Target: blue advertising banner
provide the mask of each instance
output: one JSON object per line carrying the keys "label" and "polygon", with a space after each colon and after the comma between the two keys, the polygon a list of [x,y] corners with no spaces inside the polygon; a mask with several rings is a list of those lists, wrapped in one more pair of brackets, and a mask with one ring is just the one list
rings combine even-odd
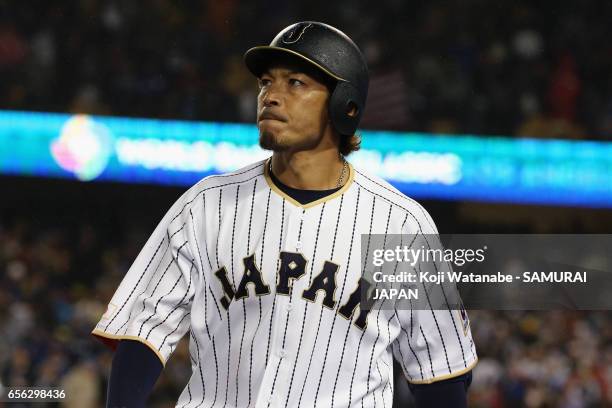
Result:
{"label": "blue advertising banner", "polygon": [[[612,208],[612,142],[558,140],[462,135],[447,135],[363,130],[361,150],[347,157],[354,165],[387,180],[408,196],[425,198]],[[257,127],[248,124],[197,122],[11,111],[0,111],[0,174],[69,178],[84,181],[110,181],[189,186],[205,176],[234,170],[271,154],[259,148]]]}

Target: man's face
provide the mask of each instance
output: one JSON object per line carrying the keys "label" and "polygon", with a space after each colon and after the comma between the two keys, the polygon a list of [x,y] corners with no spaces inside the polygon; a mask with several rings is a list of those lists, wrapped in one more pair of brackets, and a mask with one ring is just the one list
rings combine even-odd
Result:
{"label": "man's face", "polygon": [[260,146],[265,149],[276,151],[291,151],[310,150],[319,145],[324,135],[331,131],[331,125],[328,120],[327,104],[329,96],[328,88],[305,70],[295,66],[285,65],[270,66],[258,80],[260,91],[258,97],[258,112],[257,123],[260,135]]}

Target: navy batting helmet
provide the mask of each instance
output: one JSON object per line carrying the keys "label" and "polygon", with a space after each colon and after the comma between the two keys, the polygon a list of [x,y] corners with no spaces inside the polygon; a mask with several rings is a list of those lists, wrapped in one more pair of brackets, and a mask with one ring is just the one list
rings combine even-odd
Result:
{"label": "navy batting helmet", "polygon": [[[244,55],[245,64],[252,73],[259,77],[272,63],[288,56],[293,56],[313,66],[322,72],[335,83],[329,101],[329,115],[335,129],[342,135],[353,135],[361,119],[365,106],[368,91],[369,77],[367,65],[364,57],[360,50],[350,38],[339,30],[327,24],[311,21],[306,21],[291,25],[282,30],[272,41],[268,46],[259,46],[249,49]],[[357,108],[357,113],[354,117],[348,114],[353,106]]]}

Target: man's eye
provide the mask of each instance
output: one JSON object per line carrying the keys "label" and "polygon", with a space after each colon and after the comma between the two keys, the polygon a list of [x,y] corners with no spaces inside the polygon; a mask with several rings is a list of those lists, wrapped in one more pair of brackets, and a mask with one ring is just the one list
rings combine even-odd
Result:
{"label": "man's eye", "polygon": [[271,81],[268,79],[260,79],[258,82],[260,88],[264,87],[269,85]]}
{"label": "man's eye", "polygon": [[293,86],[300,86],[305,84],[301,81],[297,79],[293,78],[292,77],[289,81],[290,85]]}

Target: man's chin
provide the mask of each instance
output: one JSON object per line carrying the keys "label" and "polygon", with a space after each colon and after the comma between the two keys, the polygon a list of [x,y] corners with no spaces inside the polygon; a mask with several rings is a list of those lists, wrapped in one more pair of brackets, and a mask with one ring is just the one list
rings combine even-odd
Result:
{"label": "man's chin", "polygon": [[259,143],[260,147],[265,150],[268,150],[276,152],[283,151],[287,150],[288,146],[286,146],[279,142],[277,138],[272,133],[268,132],[260,132]]}

